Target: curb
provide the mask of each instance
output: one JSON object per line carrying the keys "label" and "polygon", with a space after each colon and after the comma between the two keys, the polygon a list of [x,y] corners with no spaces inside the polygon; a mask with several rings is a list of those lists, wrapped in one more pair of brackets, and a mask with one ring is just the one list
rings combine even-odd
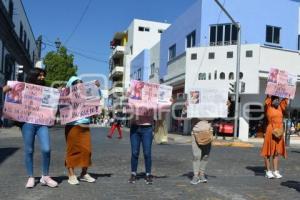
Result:
{"label": "curb", "polygon": [[[250,148],[255,147],[255,145],[251,143],[239,141],[228,141],[224,140],[214,139],[212,143],[213,146],[217,146],[232,147]],[[167,139],[176,143],[183,144],[191,144],[192,140],[191,141],[190,137],[177,135],[169,135]]]}

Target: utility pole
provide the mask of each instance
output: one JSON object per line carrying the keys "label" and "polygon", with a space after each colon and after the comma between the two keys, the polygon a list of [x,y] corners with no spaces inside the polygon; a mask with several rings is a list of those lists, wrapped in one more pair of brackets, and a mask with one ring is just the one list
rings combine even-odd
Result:
{"label": "utility pole", "polygon": [[236,75],[235,90],[236,88],[235,95],[235,110],[234,134],[234,138],[238,137],[237,136],[238,124],[240,116],[239,105],[239,92],[240,74],[240,63],[241,45],[241,28],[240,24],[237,23],[224,7],[219,1],[220,0],[214,0],[217,4],[231,21],[232,21],[233,25],[237,28],[238,33],[237,38],[237,56],[236,71]]}
{"label": "utility pole", "polygon": [[61,42],[59,38],[57,38],[55,42],[56,50],[57,48],[57,53],[58,53],[61,46]]}

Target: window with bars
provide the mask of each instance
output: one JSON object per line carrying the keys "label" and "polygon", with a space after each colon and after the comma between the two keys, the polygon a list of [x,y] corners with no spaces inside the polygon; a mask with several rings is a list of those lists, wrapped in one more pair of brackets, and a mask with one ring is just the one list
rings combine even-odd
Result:
{"label": "window with bars", "polygon": [[280,44],[280,34],[281,28],[279,27],[267,25],[266,28],[266,41],[267,43]]}
{"label": "window with bars", "polygon": [[154,75],[155,73],[155,63],[152,63],[151,66],[151,74],[149,75]]}
{"label": "window with bars", "polygon": [[186,48],[188,48],[195,47],[196,43],[196,32],[194,29],[194,31],[187,35],[186,38]]}
{"label": "window with bars", "polygon": [[238,34],[238,30],[236,26],[232,24],[218,24],[216,25],[211,25],[210,28],[210,46],[211,46],[232,45],[237,44]]}
{"label": "window with bars", "polygon": [[172,45],[169,49],[169,61],[173,60],[176,56],[176,44]]}

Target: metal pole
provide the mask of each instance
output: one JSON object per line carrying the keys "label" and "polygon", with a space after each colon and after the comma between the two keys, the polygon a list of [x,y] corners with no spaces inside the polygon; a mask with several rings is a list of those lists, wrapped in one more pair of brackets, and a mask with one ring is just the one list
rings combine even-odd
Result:
{"label": "metal pole", "polygon": [[241,45],[241,27],[233,18],[218,0],[214,0],[217,4],[219,6],[229,19],[230,19],[237,29],[238,33],[237,46],[237,56],[236,71],[236,75],[235,90],[236,88],[235,95],[235,111],[234,134],[234,138],[238,137],[237,136],[238,124],[240,115],[239,108],[239,93],[240,73],[240,63]]}
{"label": "metal pole", "polygon": [[235,89],[236,87],[235,96],[235,114],[234,131],[234,138],[237,138],[238,131],[238,127],[240,115],[239,107],[239,96],[240,88],[239,90],[240,82],[240,62],[241,44],[241,27],[239,26],[237,27],[238,33],[237,50],[237,57],[236,74],[236,82]]}

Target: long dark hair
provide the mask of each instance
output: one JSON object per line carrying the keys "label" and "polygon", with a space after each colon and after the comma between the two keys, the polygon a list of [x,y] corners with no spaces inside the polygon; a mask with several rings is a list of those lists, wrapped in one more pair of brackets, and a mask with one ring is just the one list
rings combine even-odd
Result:
{"label": "long dark hair", "polygon": [[45,85],[45,81],[38,80],[38,76],[42,73],[44,73],[44,76],[46,76],[46,73],[44,69],[36,68],[32,69],[31,69],[27,77],[26,82],[29,83],[39,85]]}

